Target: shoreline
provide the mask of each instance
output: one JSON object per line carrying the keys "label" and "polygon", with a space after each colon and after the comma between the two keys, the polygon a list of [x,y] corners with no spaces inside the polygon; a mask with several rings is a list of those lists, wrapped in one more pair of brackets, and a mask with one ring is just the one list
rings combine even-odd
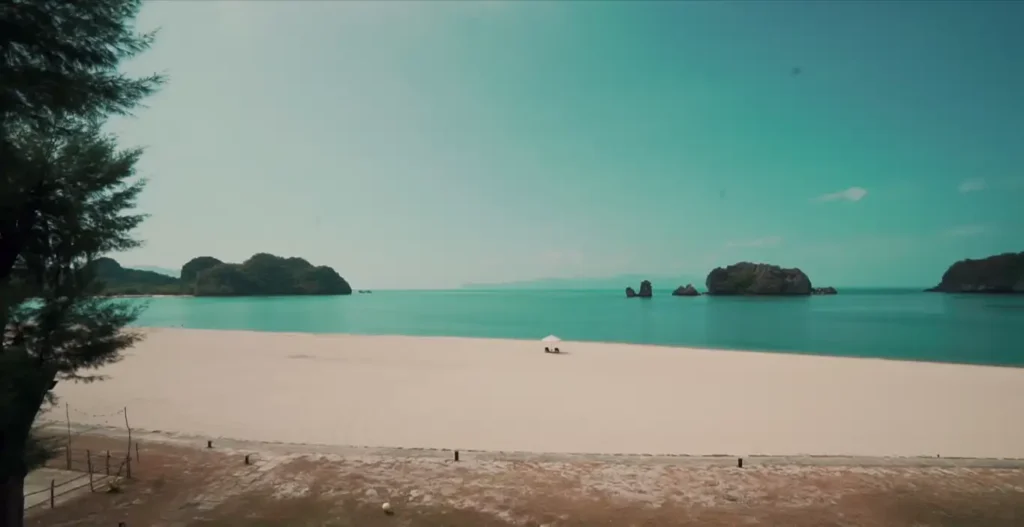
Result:
{"label": "shoreline", "polygon": [[[365,446],[375,448],[603,455],[628,452],[678,456],[912,458],[1024,458],[1024,425],[1017,417],[1024,413],[1024,368],[746,351],[730,351],[610,343],[562,342],[562,355],[545,354],[539,341],[204,330],[157,328],[120,362],[98,371],[110,379],[92,384],[60,383],[55,394],[69,405],[73,425],[123,427],[119,410],[127,406],[133,428],[215,438],[231,437],[258,442]],[[64,408],[53,408],[39,420],[64,422]]]}
{"label": "shoreline", "polygon": [[[1024,370],[1024,365],[979,363],[932,360],[915,360],[876,356],[837,355],[826,352],[808,352],[787,350],[730,348],[724,347],[701,347],[625,341],[591,340],[563,340],[563,344],[576,344],[606,346],[621,346],[666,349],[690,352],[707,352],[749,354],[762,354],[807,357],[828,358],[920,364],[929,364],[987,368],[994,368]],[[535,339],[508,337],[475,337],[456,335],[416,335],[396,333],[307,332],[248,329],[226,329],[192,328],[168,326],[130,326],[129,329],[146,332],[155,332],[163,330],[221,333],[249,333],[296,336],[343,337],[368,337],[433,340],[438,339],[494,342],[509,341],[542,344],[539,337]]]}

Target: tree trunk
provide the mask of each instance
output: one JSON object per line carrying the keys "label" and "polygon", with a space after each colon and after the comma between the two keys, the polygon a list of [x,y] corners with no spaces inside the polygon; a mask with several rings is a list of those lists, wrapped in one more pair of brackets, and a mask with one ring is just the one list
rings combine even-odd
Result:
{"label": "tree trunk", "polygon": [[24,480],[28,471],[25,458],[26,448],[32,425],[48,390],[46,389],[55,377],[55,372],[49,367],[30,369],[28,363],[16,364],[5,364],[9,371],[0,371],[0,386],[13,395],[6,409],[5,415],[1,415],[3,428],[0,432],[0,527],[19,527],[23,526],[24,502]]}
{"label": "tree trunk", "polygon": [[0,480],[0,527],[22,527],[24,523],[24,486],[25,474],[13,474],[4,476]]}

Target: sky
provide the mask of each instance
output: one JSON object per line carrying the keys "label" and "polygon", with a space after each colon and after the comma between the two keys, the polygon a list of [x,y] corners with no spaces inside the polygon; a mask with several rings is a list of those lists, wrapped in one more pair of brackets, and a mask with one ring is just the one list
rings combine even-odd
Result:
{"label": "sky", "polygon": [[132,117],[109,123],[124,145],[147,147],[138,172],[150,180],[138,206],[151,216],[138,231],[146,246],[114,257],[124,264],[176,267],[201,254],[239,263],[257,251],[299,257],[335,268],[357,288],[451,288],[470,283],[653,274],[704,275],[713,267],[745,260],[801,267],[817,286],[933,286],[950,263],[1024,248],[1024,61],[1023,2],[836,2],[338,1],[158,1],[146,3],[137,23],[140,30],[160,29],[154,48],[124,66],[129,74],[168,73],[168,84]]}

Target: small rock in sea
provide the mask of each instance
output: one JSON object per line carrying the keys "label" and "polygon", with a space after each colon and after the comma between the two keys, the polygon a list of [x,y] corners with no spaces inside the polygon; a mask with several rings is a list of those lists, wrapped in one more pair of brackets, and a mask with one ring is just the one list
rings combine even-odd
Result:
{"label": "small rock in sea", "polygon": [[672,296],[700,296],[700,292],[696,290],[692,284],[688,284],[685,286],[681,286],[677,288],[672,292]]}
{"label": "small rock in sea", "polygon": [[387,515],[393,514],[393,511],[391,506],[389,502],[386,502],[382,504],[382,509]]}

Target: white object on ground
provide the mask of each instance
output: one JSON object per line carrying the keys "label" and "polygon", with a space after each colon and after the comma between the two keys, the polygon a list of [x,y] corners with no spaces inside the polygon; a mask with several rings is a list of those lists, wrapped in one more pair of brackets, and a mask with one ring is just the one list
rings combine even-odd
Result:
{"label": "white object on ground", "polygon": [[382,504],[382,510],[386,513],[390,513],[392,512],[392,508],[389,502],[386,502]]}

